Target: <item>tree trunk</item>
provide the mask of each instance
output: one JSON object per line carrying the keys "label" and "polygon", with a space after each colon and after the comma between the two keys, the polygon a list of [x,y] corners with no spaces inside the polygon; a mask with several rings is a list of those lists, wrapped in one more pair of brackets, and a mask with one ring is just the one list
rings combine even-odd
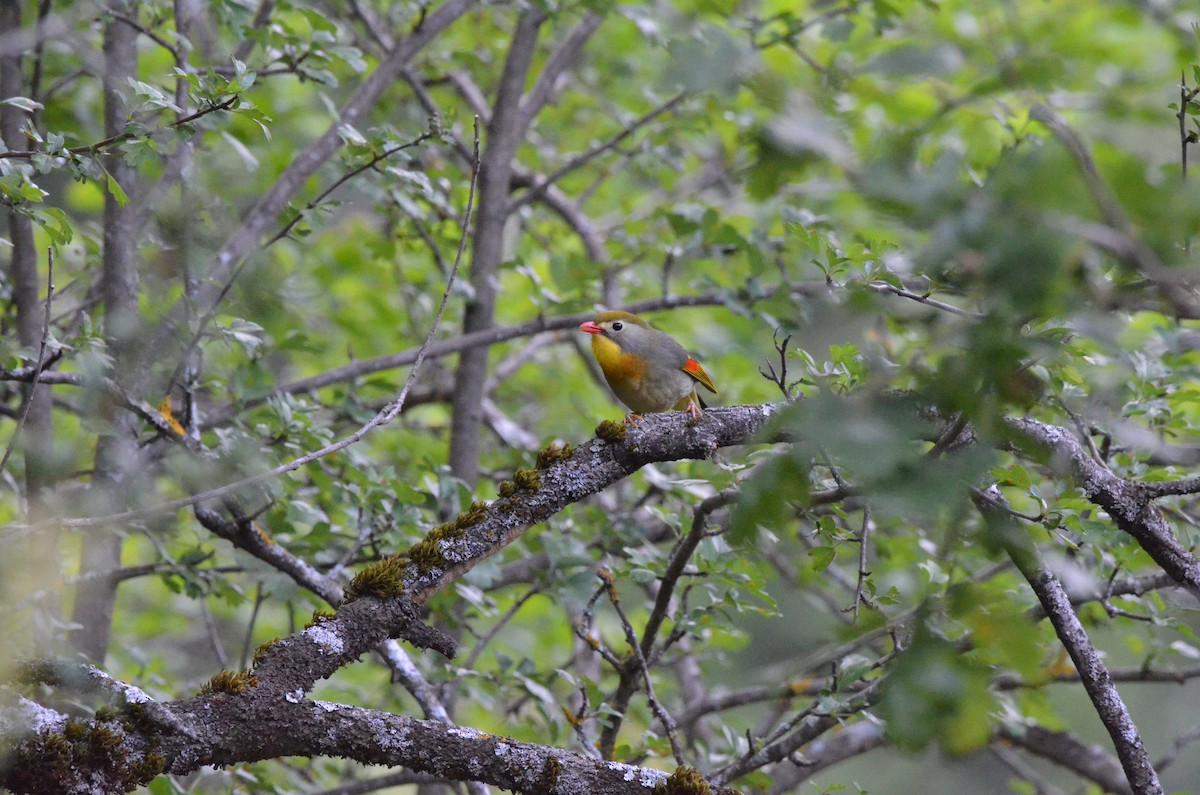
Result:
{"label": "tree trunk", "polygon": [[[45,311],[40,296],[40,282],[32,219],[10,208],[7,212],[11,255],[8,277],[15,309],[18,340],[21,347],[31,352],[26,360],[30,365],[37,364],[43,341]],[[25,387],[23,397],[27,410],[23,425],[15,429],[24,463],[25,499],[29,515],[35,517],[41,512],[45,490],[52,487],[58,476],[53,470],[53,436],[50,387],[31,384]],[[57,571],[59,556],[57,535],[48,532],[27,536],[19,542],[26,547],[13,557],[22,561],[19,570],[7,573],[21,579],[35,579]],[[23,76],[21,53],[14,48],[0,52],[0,97],[30,96],[30,89]],[[0,109],[0,134],[9,150],[26,148],[27,143],[21,129],[29,117],[27,112],[13,105],[2,105]],[[21,4],[15,0],[0,0],[0,31],[18,31],[21,27]],[[42,600],[38,605],[58,616],[62,605]],[[48,638],[32,637],[33,648],[46,647]],[[49,626],[51,622],[35,622],[31,626]]]}
{"label": "tree trunk", "polygon": [[[520,102],[536,47],[538,31],[546,17],[540,10],[528,8],[521,13],[496,96],[479,173],[479,204],[474,231],[470,281],[474,295],[465,312],[463,331],[467,334],[493,326],[497,292],[497,272],[504,255],[504,229],[508,216],[507,206],[512,177],[512,162],[524,132]],[[483,385],[487,377],[488,347],[481,346],[462,353],[456,376],[451,432],[450,465],[453,475],[473,487],[478,480],[482,418]]]}
{"label": "tree trunk", "polygon": [[[134,202],[122,207],[110,192],[105,201],[102,291],[105,309],[104,329],[114,362],[113,378],[129,388],[135,356],[132,349],[139,323]],[[136,471],[136,417],[109,399],[101,400],[101,420],[107,429],[97,442],[94,464],[92,508],[100,513],[124,508],[129,492],[129,480]],[[114,577],[101,575],[83,581],[77,589],[73,619],[80,627],[75,638],[76,649],[91,660],[102,661],[107,650],[118,583]],[[137,75],[137,32],[121,20],[110,21],[105,37],[105,136],[118,135],[126,125],[126,109],[120,94],[129,78]],[[82,539],[81,574],[114,573],[120,564],[122,540],[116,528],[102,528],[86,531]],[[134,190],[134,171],[122,162],[120,151],[115,149],[105,162],[110,174],[129,194]],[[136,3],[128,3],[122,11],[136,17]]]}

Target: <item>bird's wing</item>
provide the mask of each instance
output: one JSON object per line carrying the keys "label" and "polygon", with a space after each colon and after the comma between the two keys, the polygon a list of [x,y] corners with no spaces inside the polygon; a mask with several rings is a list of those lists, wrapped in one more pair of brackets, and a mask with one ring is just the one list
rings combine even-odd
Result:
{"label": "bird's wing", "polygon": [[681,369],[696,381],[715,394],[718,391],[710,377],[701,365],[692,357],[688,356]]}

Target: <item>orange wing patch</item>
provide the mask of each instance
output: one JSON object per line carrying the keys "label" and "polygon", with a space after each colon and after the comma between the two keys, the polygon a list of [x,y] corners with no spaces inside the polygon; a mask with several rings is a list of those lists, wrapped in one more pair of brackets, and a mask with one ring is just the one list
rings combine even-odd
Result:
{"label": "orange wing patch", "polygon": [[689,356],[682,369],[685,372],[707,389],[715,394],[718,391],[710,377],[701,365],[694,359]]}
{"label": "orange wing patch", "polygon": [[185,436],[186,432],[181,423],[177,420],[172,411],[172,404],[171,397],[168,395],[162,400],[157,408],[161,417],[169,428],[180,437]]}

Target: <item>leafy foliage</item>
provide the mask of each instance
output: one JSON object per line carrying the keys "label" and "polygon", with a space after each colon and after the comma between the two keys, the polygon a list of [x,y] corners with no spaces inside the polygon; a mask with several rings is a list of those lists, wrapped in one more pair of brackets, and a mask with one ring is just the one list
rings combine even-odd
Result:
{"label": "leafy foliage", "polygon": [[[449,3],[143,3],[65,4],[44,20],[14,20],[37,44],[7,43],[0,190],[9,217],[0,370],[6,442],[2,579],[14,624],[13,656],[68,657],[99,636],[103,671],[160,699],[245,690],[255,647],[301,630],[314,610],[401,595],[409,577],[455,571],[422,599],[427,622],[458,640],[459,655],[350,664],[308,696],[392,712],[450,719],[486,733],[662,769],[662,791],[837,789],[962,791],[961,777],[995,792],[1079,788],[1079,772],[1022,736],[1029,726],[1108,746],[1019,561],[1032,556],[1061,583],[1127,699],[1151,757],[1180,756],[1160,772],[1167,791],[1192,786],[1200,770],[1183,748],[1193,742],[1198,648],[1193,601],[1164,574],[1153,550],[1091,497],[1060,447],[1029,445],[1010,420],[1044,422],[1121,482],[1186,485],[1200,458],[1194,245],[1200,202],[1188,164],[1200,131],[1200,69],[1187,9],[1072,2],[734,2],[473,4],[440,28]],[[656,463],[526,532],[517,511],[569,474],[588,475],[587,437],[623,446],[631,434],[564,317],[639,303],[713,373],[725,405],[788,401],[759,444],[719,450],[709,460]],[[365,773],[318,755],[203,770],[196,786],[267,791],[332,786]],[[281,476],[257,477],[360,432],[401,393],[449,281],[447,313],[396,419]],[[1143,493],[1186,555],[1194,555],[1196,487]],[[469,572],[454,570],[456,547],[490,510],[518,517]],[[134,73],[115,76],[103,39],[123,26],[137,35]],[[98,581],[117,612],[110,626],[80,621]],[[886,747],[865,764],[827,750],[859,736]],[[485,348],[490,369],[466,384],[456,356]],[[1182,681],[1170,693],[1129,694],[1125,681]],[[477,225],[463,228],[464,209],[500,178],[500,201],[471,205]],[[979,497],[994,484],[1006,521],[987,520]],[[506,131],[514,134],[511,176],[497,160]],[[475,185],[475,116],[482,123],[483,167]],[[234,484],[198,507],[170,502]],[[484,452],[464,466],[463,427]],[[1019,759],[1042,753],[1058,766],[1034,769]],[[913,754],[928,751],[912,781],[902,781]],[[514,106],[527,127],[500,130]],[[533,55],[527,76],[515,65],[524,46]],[[187,789],[161,776],[151,792]]]}

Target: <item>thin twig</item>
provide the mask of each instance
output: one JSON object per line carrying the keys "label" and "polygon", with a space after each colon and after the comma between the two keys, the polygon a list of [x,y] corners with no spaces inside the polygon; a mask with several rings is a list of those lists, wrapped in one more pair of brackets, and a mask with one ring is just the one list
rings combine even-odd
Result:
{"label": "thin twig", "polygon": [[513,604],[498,620],[476,643],[462,666],[463,669],[472,670],[479,657],[493,639],[508,623],[531,598],[541,592],[541,584],[535,584],[520,597]]}
{"label": "thin twig", "polygon": [[230,664],[219,634],[214,617],[209,607],[206,599],[199,599],[199,607],[209,641],[218,665],[223,669],[228,669]]}
{"label": "thin twig", "polygon": [[662,724],[669,741],[676,763],[681,766],[686,765],[677,737],[675,720],[665,710],[655,694],[647,663],[635,630],[622,609],[611,574],[604,570],[600,570],[597,575],[605,582],[607,594],[624,630],[625,635],[632,652],[646,689],[648,703],[652,711]]}
{"label": "thin twig", "polygon": [[362,526],[357,539],[351,546],[326,573],[327,578],[336,579],[341,572],[358,554],[366,545],[374,535],[374,527],[370,521],[363,522],[363,512],[361,504],[358,508],[357,523]]}
{"label": "thin twig", "polygon": [[253,643],[254,629],[262,606],[268,597],[261,580],[256,583],[255,597],[250,617],[247,622],[240,662],[240,669],[245,670],[249,667],[251,659],[251,651],[254,647]]}
{"label": "thin twig", "polygon": [[264,248],[269,246],[287,236],[304,215],[316,207],[332,193],[349,180],[370,169],[397,153],[416,146],[434,137],[436,133],[432,131],[426,131],[412,141],[387,149],[375,156],[368,162],[348,172],[335,181],[326,189],[305,205],[303,209],[296,212],[290,220],[273,236],[265,242]]}
{"label": "thin twig", "polygon": [[33,405],[35,392],[38,386],[45,364],[45,353],[48,340],[51,320],[51,306],[54,292],[53,273],[54,259],[53,248],[48,248],[48,269],[47,292],[44,304],[44,320],[37,361],[21,413],[3,455],[0,459],[0,472],[3,472],[12,453],[19,435]]}
{"label": "thin twig", "polygon": [[871,513],[869,505],[864,505],[861,531],[859,537],[859,550],[857,578],[854,601],[851,609],[852,615],[852,623],[857,623],[860,604],[865,604],[870,607],[875,608],[872,600],[864,594],[866,579],[870,573],[867,569],[867,563],[869,552],[869,537],[871,521]]}
{"label": "thin twig", "polygon": [[767,365],[768,371],[764,372],[762,368],[758,368],[760,375],[778,386],[785,400],[792,401],[796,399],[796,387],[801,383],[802,379],[793,382],[789,384],[787,380],[787,360],[788,346],[793,335],[787,334],[781,342],[779,338],[783,327],[776,327],[773,332],[773,344],[779,358],[779,371],[775,371],[775,366],[768,361]]}
{"label": "thin twig", "polygon": [[[238,411],[258,405],[282,394],[304,394],[380,372],[408,365],[414,361],[418,348],[368,359],[361,359],[320,374],[285,384],[260,397],[209,411],[209,426],[227,423]],[[498,344],[509,340],[545,332],[578,328],[579,323],[594,318],[594,311],[558,316],[541,316],[526,322],[510,326],[497,326],[439,341],[428,348],[427,357],[434,358],[448,356],[478,347]],[[716,293],[650,299],[631,303],[624,308],[636,315],[650,311],[683,307],[720,306],[728,299],[725,295]],[[19,380],[26,376],[23,369],[6,380]],[[0,378],[4,378],[4,372],[0,370]]]}
{"label": "thin twig", "polygon": [[878,281],[869,285],[870,289],[883,293],[891,293],[940,310],[963,317],[974,319],[980,319],[984,317],[983,313],[964,310],[950,304],[933,299],[926,295],[915,293],[903,288],[897,287],[886,282]]}
{"label": "thin twig", "polygon": [[556,182],[564,176],[604,153],[616,148],[624,139],[659,116],[674,108],[688,96],[687,92],[678,94],[641,117],[604,143],[576,156],[511,201],[506,209],[506,215],[510,215],[523,206],[539,198]]}
{"label": "thin twig", "polygon": [[[114,145],[139,137],[132,132],[123,132],[97,142],[68,148],[50,154],[56,154],[63,152],[74,155],[81,154],[95,154]],[[163,127],[164,130],[178,128],[211,113],[228,109],[239,100],[240,95],[236,94],[219,103],[210,105]],[[0,159],[19,158],[24,159],[46,153],[39,150],[17,150],[15,151],[0,152]],[[152,137],[156,132],[146,133],[144,137]]]}
{"label": "thin twig", "polygon": [[1093,201],[1100,211],[1106,225],[1119,233],[1127,242],[1127,246],[1118,255],[1126,267],[1142,274],[1154,282],[1175,310],[1186,317],[1195,317],[1197,312],[1186,277],[1165,266],[1155,251],[1148,245],[1125,213],[1117,197],[1101,176],[1093,155],[1082,138],[1062,116],[1045,104],[1037,104],[1029,110],[1030,118],[1043,124],[1069,152],[1082,176]]}

